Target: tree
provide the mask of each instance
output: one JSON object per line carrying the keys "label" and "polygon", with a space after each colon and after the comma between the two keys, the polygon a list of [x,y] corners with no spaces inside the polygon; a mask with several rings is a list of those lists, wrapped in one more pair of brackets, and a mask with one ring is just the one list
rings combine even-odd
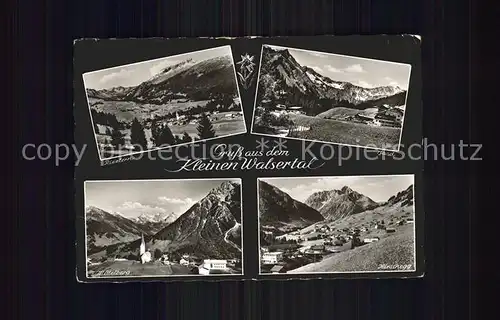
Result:
{"label": "tree", "polygon": [[191,142],[192,140],[191,136],[186,132],[184,132],[182,139],[183,142]]}
{"label": "tree", "polygon": [[121,131],[117,128],[114,128],[111,134],[111,144],[116,147],[123,146],[124,142],[124,136]]}
{"label": "tree", "polygon": [[94,122],[94,128],[95,134],[99,134],[100,132],[99,128],[97,124],[97,123]]}
{"label": "tree", "polygon": [[157,260],[161,258],[163,254],[161,250],[157,248],[156,248],[154,252],[154,258]]}
{"label": "tree", "polygon": [[175,145],[176,143],[175,137],[168,126],[169,125],[165,125],[161,127],[160,132],[155,142],[156,146],[159,147],[163,145]]}
{"label": "tree", "polygon": [[111,136],[112,133],[109,127],[106,127],[106,129],[105,134],[109,136]]}
{"label": "tree", "polygon": [[205,113],[203,113],[199,122],[199,124],[197,128],[199,137],[201,139],[207,139],[215,137],[215,131],[208,117]]}
{"label": "tree", "polygon": [[144,133],[144,129],[142,125],[138,120],[137,118],[134,118],[131,128],[131,144],[137,149],[147,150],[147,141]]}
{"label": "tree", "polygon": [[158,146],[159,137],[163,129],[163,125],[162,124],[157,122],[158,121],[153,121],[151,125],[151,132],[152,136],[151,138],[153,143],[157,146]]}

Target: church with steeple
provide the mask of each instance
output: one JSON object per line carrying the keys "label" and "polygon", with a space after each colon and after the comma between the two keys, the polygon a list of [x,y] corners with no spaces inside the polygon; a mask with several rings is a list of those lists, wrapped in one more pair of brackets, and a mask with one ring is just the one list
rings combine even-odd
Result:
{"label": "church with steeple", "polygon": [[146,263],[151,261],[151,254],[150,252],[146,250],[146,246],[143,233],[141,236],[140,253],[140,260],[142,264]]}

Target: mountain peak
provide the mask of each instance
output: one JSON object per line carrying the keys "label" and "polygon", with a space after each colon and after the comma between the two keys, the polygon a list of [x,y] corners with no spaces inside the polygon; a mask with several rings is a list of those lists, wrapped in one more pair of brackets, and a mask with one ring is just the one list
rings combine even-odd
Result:
{"label": "mountain peak", "polygon": [[349,186],[345,186],[338,190],[315,192],[307,198],[305,204],[317,210],[327,219],[334,220],[375,208],[379,205],[368,197],[353,190]]}
{"label": "mountain peak", "polygon": [[354,192],[350,187],[346,186],[342,187],[340,191],[343,193],[350,193]]}
{"label": "mountain peak", "polygon": [[235,189],[238,185],[236,182],[230,181],[224,181],[218,186],[212,189],[209,193],[209,194],[216,195],[226,195],[230,194],[231,191]]}

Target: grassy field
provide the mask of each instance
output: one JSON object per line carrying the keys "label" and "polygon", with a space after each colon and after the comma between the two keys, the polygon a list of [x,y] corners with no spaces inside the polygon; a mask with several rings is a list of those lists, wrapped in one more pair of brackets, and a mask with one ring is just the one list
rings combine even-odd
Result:
{"label": "grassy field", "polygon": [[412,225],[405,225],[396,233],[380,240],[380,241],[368,244],[349,250],[334,254],[317,263],[309,264],[288,272],[291,273],[311,273],[334,272],[351,272],[370,271],[374,272],[386,270],[386,266],[399,269],[413,270],[415,268],[414,249],[414,235]]}
{"label": "grassy field", "polygon": [[[245,125],[244,121],[242,117],[239,118],[229,119],[220,118],[212,122],[212,124],[216,133],[216,136],[225,136],[233,134],[243,133],[247,131],[245,131]],[[182,135],[185,131],[193,138],[198,138],[198,132],[197,130],[198,124],[187,124],[182,126],[172,125],[169,126],[171,130],[174,135]]]}
{"label": "grassy field", "polygon": [[371,147],[387,149],[396,149],[395,147],[399,142],[401,128],[383,127],[378,127],[357,123],[344,122],[330,119],[324,119],[302,115],[291,114],[290,117],[294,124],[300,126],[310,127],[311,129],[307,131],[297,132],[296,137],[301,139],[322,141],[327,142]]}
{"label": "grassy field", "polygon": [[[245,127],[245,123],[243,117],[242,117],[228,119],[224,118],[220,118],[212,122],[213,127],[217,137],[232,135],[246,132]],[[191,124],[189,123],[185,125],[168,125],[173,134],[182,136],[186,132],[190,135],[192,139],[198,139],[198,132],[197,130],[198,124]],[[111,137],[105,134],[107,126],[105,126],[98,124],[99,132],[96,136],[98,144],[102,145],[106,139],[111,142]],[[149,149],[153,148],[151,129],[146,129],[144,130]],[[131,153],[130,151],[122,150],[113,151],[113,156],[125,155]],[[130,135],[130,129],[125,129],[120,131],[125,135]],[[110,155],[100,154],[103,158]],[[98,150],[101,150],[100,146]]]}
{"label": "grassy field", "polygon": [[117,116],[118,121],[129,121],[136,117],[143,119],[149,119],[153,113],[153,115],[163,116],[173,112],[185,110],[194,107],[199,106],[204,107],[210,100],[183,102],[177,102],[163,105],[143,104],[127,101],[110,101],[92,98],[89,98],[89,103],[94,110],[113,114]]}
{"label": "grassy field", "polygon": [[152,276],[156,275],[160,276],[177,275],[188,275],[193,274],[189,268],[178,264],[170,265],[165,265],[158,262],[154,262],[143,264],[137,261],[132,261],[129,260],[125,261],[107,261],[100,264],[88,266],[88,277],[107,277],[114,276],[118,277],[123,276],[127,277],[132,276]]}

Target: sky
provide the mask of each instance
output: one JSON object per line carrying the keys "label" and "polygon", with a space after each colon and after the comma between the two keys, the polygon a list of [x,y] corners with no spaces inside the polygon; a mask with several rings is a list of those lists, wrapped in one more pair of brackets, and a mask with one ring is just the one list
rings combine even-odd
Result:
{"label": "sky", "polygon": [[344,185],[368,197],[377,202],[387,201],[392,196],[406,189],[414,183],[414,175],[387,175],[385,176],[357,176],[335,177],[315,177],[293,178],[263,178],[259,179],[281,189],[296,200],[303,202],[312,194],[315,192],[329,190],[340,190]]}
{"label": "sky", "polygon": [[97,207],[111,213],[119,213],[128,218],[135,218],[142,214],[151,215],[158,213],[169,214],[173,212],[177,215],[182,214],[194,204],[208,194],[213,188],[217,187],[225,181],[230,181],[239,182],[239,179],[219,179],[215,180],[206,179],[202,180],[186,180],[182,181],[168,180],[136,181],[91,181],[85,183],[85,203],[86,207],[91,206]]}
{"label": "sky", "polygon": [[[407,64],[396,63],[379,60],[375,60],[334,54],[287,48],[290,53],[297,61],[301,65],[310,67],[320,74],[333,80],[350,82],[356,85],[368,88],[383,86],[398,86],[404,90],[408,90],[410,72],[411,66]],[[269,46],[270,48],[285,49],[285,47]]]}
{"label": "sky", "polygon": [[231,55],[231,50],[230,46],[223,46],[210,49],[198,51],[136,63],[90,72],[83,74],[84,81],[86,89],[94,89],[98,90],[107,89],[120,86],[126,87],[135,86],[149,79],[157,74],[165,68],[191,58],[195,62],[222,56]]}

